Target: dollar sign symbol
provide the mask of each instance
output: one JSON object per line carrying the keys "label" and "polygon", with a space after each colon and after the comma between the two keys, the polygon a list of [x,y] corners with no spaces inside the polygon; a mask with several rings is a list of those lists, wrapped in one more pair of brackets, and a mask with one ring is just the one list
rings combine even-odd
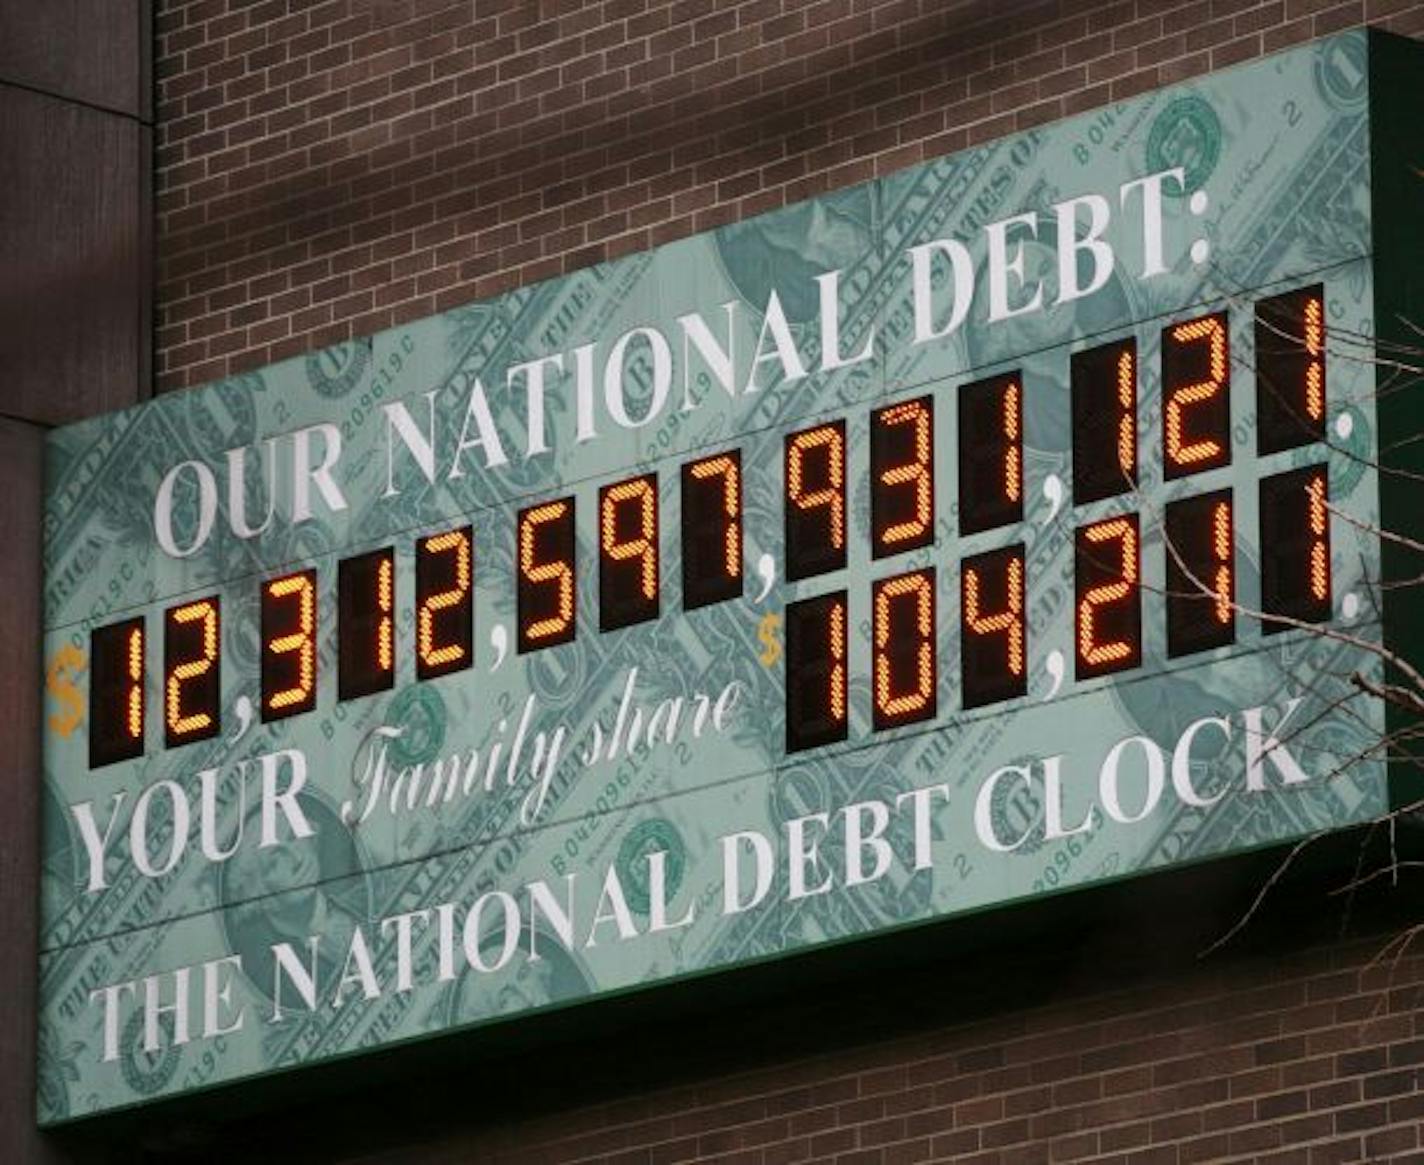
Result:
{"label": "dollar sign symbol", "polygon": [[758,657],[764,667],[772,667],[782,655],[782,647],[776,635],[782,621],[781,615],[774,613],[767,613],[760,621],[757,633],[758,640],[764,647]]}
{"label": "dollar sign symbol", "polygon": [[52,731],[67,739],[83,721],[83,701],[76,682],[85,665],[85,654],[72,644],[63,644],[53,657],[47,670],[46,687],[51,696],[59,703],[61,710],[49,716],[48,723]]}

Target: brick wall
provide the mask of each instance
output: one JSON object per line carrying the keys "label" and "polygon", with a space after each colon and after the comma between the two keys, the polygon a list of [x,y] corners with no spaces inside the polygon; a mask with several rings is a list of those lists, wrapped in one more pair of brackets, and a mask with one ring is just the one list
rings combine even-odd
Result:
{"label": "brick wall", "polygon": [[[1378,942],[1182,974],[1117,994],[1093,994],[988,1020],[669,1089],[501,1128],[496,1132],[459,1140],[448,1160],[593,1161],[630,1165],[700,1162],[751,1165],[815,1162],[855,1165],[950,1161],[963,1165],[1032,1165],[1066,1161],[1105,1165],[1187,1165],[1194,1162],[1258,1162],[1262,1165],[1322,1165],[1337,1162],[1424,1161],[1424,1011],[1424,960]],[[362,1157],[366,1165],[447,1159],[425,1149]]]}
{"label": "brick wall", "polygon": [[437,312],[509,288],[650,246],[1365,21],[1405,33],[1424,34],[1424,3],[1408,0],[1118,0],[603,0],[292,0],[161,0],[157,9],[158,389],[192,385]]}

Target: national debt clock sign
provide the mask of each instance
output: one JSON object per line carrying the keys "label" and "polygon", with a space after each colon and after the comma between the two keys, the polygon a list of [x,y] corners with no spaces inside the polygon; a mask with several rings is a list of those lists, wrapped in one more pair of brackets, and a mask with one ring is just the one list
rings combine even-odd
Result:
{"label": "national debt clock sign", "polygon": [[1403,417],[1370,354],[1409,315],[1424,197],[1419,47],[1353,32],[362,340],[55,431],[49,439],[45,523],[46,691],[39,1113],[43,1125],[626,991],[1365,821],[1389,809],[1384,707],[1351,680],[1382,676],[1379,523],[1411,512],[1374,464]]}

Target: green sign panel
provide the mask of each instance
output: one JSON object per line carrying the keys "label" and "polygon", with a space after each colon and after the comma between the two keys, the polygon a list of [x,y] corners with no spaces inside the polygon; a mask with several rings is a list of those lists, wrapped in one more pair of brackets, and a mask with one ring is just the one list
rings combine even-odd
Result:
{"label": "green sign panel", "polygon": [[1371,148],[1386,120],[1379,56],[1410,48],[1351,34],[936,161],[734,226],[51,434],[46,504],[46,729],[39,1121],[47,1124],[862,936],[1360,822],[1387,808],[1382,706],[1349,681],[1380,670],[1376,373],[1364,338],[1400,306],[1382,301],[1381,185],[1400,181]]}

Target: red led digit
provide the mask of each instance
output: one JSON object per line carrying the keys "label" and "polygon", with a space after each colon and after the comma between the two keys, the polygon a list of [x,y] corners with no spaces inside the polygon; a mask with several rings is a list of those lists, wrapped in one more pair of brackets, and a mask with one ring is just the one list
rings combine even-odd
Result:
{"label": "red led digit", "polygon": [[925,397],[876,410],[871,415],[871,503],[873,556],[877,558],[930,544],[934,537],[933,419],[932,397]]}
{"label": "red led digit", "polygon": [[263,587],[260,605],[260,617],[263,648],[261,664],[262,721],[272,721],[307,711],[315,706],[317,665],[316,640],[317,601],[315,571],[308,570],[267,582]]}
{"label": "red led digit", "polygon": [[394,640],[395,571],[393,549],[386,548],[340,561],[338,568],[338,695],[342,701],[391,688],[395,679]]}
{"label": "red led digit", "polygon": [[1231,458],[1229,341],[1226,312],[1164,328],[1162,335],[1163,425],[1163,462],[1165,478],[1172,479],[1228,464]]}
{"label": "red led digit", "polygon": [[843,568],[846,563],[845,478],[845,424],[842,419],[785,437],[785,518],[787,578],[795,580]]}
{"label": "red led digit", "polygon": [[681,525],[683,609],[693,609],[742,595],[742,498],[740,453],[733,451],[682,465],[682,521]]}
{"label": "red led digit", "polygon": [[1175,657],[1235,642],[1234,609],[1235,596],[1233,511],[1231,490],[1227,489],[1167,504],[1165,515],[1168,655]]}
{"label": "red led digit", "polygon": [[144,679],[145,625],[142,616],[92,631],[90,652],[89,765],[94,768],[139,756],[143,753],[145,708]]}
{"label": "red led digit", "polygon": [[1074,504],[1082,504],[1126,493],[1137,484],[1136,364],[1135,340],[1129,338],[1074,354],[1071,363],[1071,394]]}
{"label": "red led digit", "polygon": [[165,613],[164,658],[164,716],[166,745],[170,747],[215,736],[219,731],[220,670],[219,598],[213,597],[170,608]]}
{"label": "red led digit", "polygon": [[1326,396],[1325,341],[1323,287],[1318,285],[1258,302],[1255,321],[1258,453],[1268,454],[1321,441],[1325,436]]}
{"label": "red led digit", "polygon": [[[1262,608],[1265,614],[1295,621],[1313,623],[1328,620],[1331,614],[1331,573],[1327,467],[1318,464],[1266,478],[1260,482],[1260,521]],[[1287,630],[1291,624],[1267,618],[1262,626],[1266,634]]]}
{"label": "red led digit", "polygon": [[1141,616],[1138,518],[1135,514],[1103,521],[1077,529],[1075,551],[1076,635],[1076,675],[1082,679],[1136,667],[1141,663]]}
{"label": "red led digit", "polygon": [[470,526],[418,540],[416,548],[416,636],[417,642],[416,669],[419,679],[433,678],[471,667],[473,659],[473,540]]}
{"label": "red led digit", "polygon": [[873,727],[880,730],[927,719],[935,714],[937,702],[937,671],[934,569],[930,568],[877,582],[873,588]]}
{"label": "red led digit", "polygon": [[520,513],[517,526],[518,556],[517,602],[518,606],[518,649],[521,653],[570,641],[576,634],[576,606],[574,552],[574,499],[566,498],[525,509]]}
{"label": "red led digit", "polygon": [[647,475],[604,487],[599,496],[600,598],[600,630],[607,631],[656,618],[659,608],[658,507],[656,475]]}
{"label": "red led digit", "polygon": [[1017,545],[967,558],[961,563],[961,643],[963,707],[972,708],[1024,695],[1027,687],[1024,545]]}
{"label": "red led digit", "polygon": [[958,395],[959,451],[959,526],[962,534],[976,533],[1021,520],[1023,513],[1023,393],[1020,373],[1012,372],[963,386]]}
{"label": "red led digit", "polygon": [[848,628],[846,592],[840,592],[790,604],[786,610],[786,747],[788,753],[846,740],[848,720]]}

